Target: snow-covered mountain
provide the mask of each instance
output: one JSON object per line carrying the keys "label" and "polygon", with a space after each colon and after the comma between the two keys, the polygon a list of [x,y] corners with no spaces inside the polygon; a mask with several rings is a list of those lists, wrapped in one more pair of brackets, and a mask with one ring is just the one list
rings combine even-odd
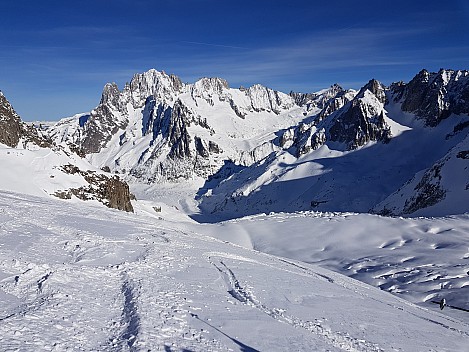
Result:
{"label": "snow-covered mountain", "polygon": [[[323,210],[328,211],[384,211],[385,200],[421,173],[430,172],[432,167],[463,140],[467,134],[469,108],[467,104],[469,91],[467,71],[442,70],[438,73],[420,72],[408,83],[399,82],[388,87],[373,79],[358,91],[346,90],[337,85],[315,93],[281,93],[259,85],[248,88],[232,89],[222,78],[204,78],[192,84],[184,84],[176,76],[152,70],[136,76],[121,90],[114,84],[106,84],[99,106],[93,111],[62,120],[49,130],[56,144],[66,144],[98,168],[106,167],[133,182],[158,183],[166,181],[177,182],[194,179],[205,180],[205,185],[196,193],[202,212],[217,214],[221,219],[271,211]],[[438,203],[443,197],[434,197],[433,201],[417,201],[411,206],[393,206],[392,214],[423,215],[435,214],[428,206]],[[468,211],[467,202],[459,201],[456,207],[439,206],[437,215]],[[408,189],[408,198],[422,199],[418,194],[426,191]],[[469,176],[464,165],[461,178]],[[466,189],[458,196],[467,199]]]}
{"label": "snow-covered mountain", "polygon": [[116,84],[107,84],[104,89],[100,104],[89,114],[75,116],[61,121],[51,128],[53,139],[59,144],[64,142],[73,145],[97,167],[108,166],[110,170],[130,175],[140,180],[153,182],[158,181],[186,179],[196,176],[206,177],[214,173],[228,160],[249,164],[265,157],[275,146],[261,146],[275,137],[274,133],[281,129],[295,124],[303,118],[304,109],[297,106],[291,96],[257,85],[248,88],[232,89],[225,80],[218,78],[204,78],[192,84],[185,84],[175,76],[153,70],[135,76],[120,92]]}
{"label": "snow-covered mountain", "polygon": [[0,91],[0,163],[2,170],[0,189],[38,196],[53,196],[64,199],[74,199],[87,200],[102,203],[109,207],[127,211],[133,210],[130,200],[130,193],[128,185],[117,176],[106,173],[96,168],[83,159],[66,148],[56,146],[50,138],[43,131],[23,122],[4,95]]}
{"label": "snow-covered mountain", "polygon": [[[316,93],[280,93],[259,85],[234,90],[221,78],[207,78],[185,85],[178,77],[153,70],[136,76],[121,90],[114,84],[106,85],[99,105],[91,113],[75,115],[45,129],[24,124],[4,96],[0,95],[0,340],[0,346],[7,350],[119,350],[211,351],[306,350],[343,351],[466,351],[469,332],[467,322],[468,263],[467,238],[469,231],[468,214],[437,218],[406,218],[354,213],[350,210],[409,215],[442,215],[468,212],[469,115],[465,106],[467,71],[420,72],[409,84],[400,83],[387,87],[373,79],[358,91],[345,90],[336,85]],[[463,310],[440,309],[436,303],[442,299]],[[130,201],[129,186],[118,177],[126,177],[139,199]],[[104,208],[101,203],[132,212],[126,213]],[[200,213],[193,208],[196,197]]]}
{"label": "snow-covered mountain", "polygon": [[[443,215],[463,213],[469,210],[469,192],[466,188],[469,173],[467,160],[461,157],[467,147],[464,141],[468,132],[469,120],[464,98],[467,93],[467,71],[443,71],[428,75],[427,87],[415,88],[415,82],[420,80],[421,72],[408,85],[401,83],[387,88],[377,81],[372,80],[334,112],[325,116],[320,113],[294,127],[279,133],[278,141],[283,150],[273,152],[264,160],[247,168],[243,168],[228,179],[221,179],[216,183],[208,183],[200,193],[201,207],[205,212],[219,214],[220,218],[230,218],[262,212],[308,210],[369,212],[371,208],[382,213],[384,205],[376,206],[421,173],[432,174],[435,168],[434,164],[451,163],[445,168],[447,174],[458,172],[456,177],[446,176],[445,186],[437,193],[435,187],[428,187],[428,175],[418,187],[407,187],[407,206],[393,206],[390,212],[387,206],[387,212],[396,215]],[[409,112],[414,90],[426,92]],[[448,192],[455,195],[437,207],[430,207],[441,202]],[[439,114],[438,123],[430,119],[432,112]],[[426,201],[423,193],[431,193],[431,201]],[[455,169],[454,159],[460,161]],[[404,197],[400,193],[395,198]]]}

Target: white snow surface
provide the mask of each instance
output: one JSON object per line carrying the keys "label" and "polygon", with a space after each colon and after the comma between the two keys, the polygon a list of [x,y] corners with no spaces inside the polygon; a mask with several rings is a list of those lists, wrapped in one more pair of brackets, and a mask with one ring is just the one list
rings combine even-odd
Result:
{"label": "white snow surface", "polygon": [[31,195],[40,196],[51,195],[58,191],[62,191],[88,185],[84,178],[77,174],[73,175],[65,173],[61,170],[61,166],[71,164],[75,165],[81,170],[91,170],[96,172],[100,171],[83,159],[72,153],[59,148],[55,149],[45,148],[40,148],[31,144],[28,149],[10,148],[0,143],[0,164],[2,168],[0,179],[0,190],[18,192]]}
{"label": "white snow surface", "polygon": [[[178,213],[173,207],[159,214],[143,203],[135,202],[136,214],[130,214],[85,203],[79,205],[43,197],[0,191],[0,345],[2,350],[43,351],[107,350],[112,351],[287,351],[465,351],[469,337],[469,325],[455,318],[443,315],[434,307],[420,307],[388,293],[320,267],[243,248],[204,235],[205,231],[233,232],[246,227],[253,219],[240,220],[239,224],[199,225],[176,216],[177,221],[165,220],[166,212]],[[271,230],[285,236],[284,229],[275,230],[282,219],[294,222],[299,215],[272,217],[259,217],[254,222],[258,229]],[[329,221],[347,221],[347,217],[333,218]],[[288,235],[300,235],[290,228]],[[252,236],[256,248],[259,237]]]}

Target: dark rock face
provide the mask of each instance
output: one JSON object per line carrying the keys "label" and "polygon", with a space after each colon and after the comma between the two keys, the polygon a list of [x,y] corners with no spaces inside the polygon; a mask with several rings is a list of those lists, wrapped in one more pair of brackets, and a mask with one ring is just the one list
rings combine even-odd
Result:
{"label": "dark rock face", "polygon": [[384,114],[382,111],[375,115],[369,115],[366,107],[361,101],[354,101],[348,110],[343,113],[335,122],[330,129],[329,134],[331,141],[346,143],[349,149],[352,150],[364,145],[370,141],[375,141],[388,142],[391,137],[391,132],[384,119]]}
{"label": "dark rock face", "polygon": [[464,159],[469,159],[469,150],[463,150],[465,151],[460,151],[456,156],[457,158]]}
{"label": "dark rock face", "polygon": [[[385,88],[381,83],[375,80],[371,80],[368,84],[363,87],[347,108],[344,108],[338,115],[329,131],[329,140],[339,142],[346,143],[349,149],[355,149],[366,144],[370,141],[388,142],[391,137],[391,131],[384,118],[384,112],[383,108],[386,101]],[[372,99],[376,99],[380,104],[376,104]],[[365,97],[368,91],[372,96]]]}
{"label": "dark rock face", "polygon": [[100,104],[91,114],[91,115],[83,127],[82,138],[81,140],[77,141],[79,149],[85,154],[94,153],[98,153],[107,143],[120,128],[124,129],[127,125],[128,121],[116,121],[112,108],[106,104]]}
{"label": "dark rock face", "polygon": [[402,101],[402,111],[415,113],[420,118],[424,120],[427,126],[433,127],[439,124],[442,120],[447,118],[452,114],[465,114],[469,113],[469,71],[442,70],[437,73],[430,73],[425,70],[420,71],[410,82],[406,84],[401,82],[392,85],[391,89],[394,95],[395,101]]}
{"label": "dark rock face", "polygon": [[198,155],[204,158],[206,158],[209,156],[209,152],[200,137],[195,137],[194,139],[195,143],[196,151]]}
{"label": "dark rock face", "polygon": [[212,154],[218,154],[222,152],[222,150],[215,142],[211,141],[207,142],[199,137],[195,136],[197,137],[194,137],[195,146],[197,155],[203,158],[207,158]]}
{"label": "dark rock face", "polygon": [[425,173],[421,180],[415,188],[415,195],[406,201],[403,212],[405,214],[410,214],[420,209],[426,208],[436,204],[445,198],[446,192],[440,185],[441,177],[441,170],[443,162],[442,162],[435,165]]}
{"label": "dark rock face", "polygon": [[171,112],[171,119],[168,128],[168,144],[171,149],[169,157],[173,159],[178,158],[180,159],[191,156],[190,145],[191,139],[187,129],[190,124],[190,112],[186,106],[179,100],[177,100]]}
{"label": "dark rock face", "polygon": [[103,174],[97,173],[94,171],[83,171],[74,165],[69,164],[62,166],[62,171],[68,174],[80,174],[90,185],[78,188],[61,191],[57,191],[54,195],[59,198],[64,199],[70,199],[72,195],[73,195],[82,200],[97,200],[108,207],[129,212],[133,212],[133,208],[130,200],[132,196],[130,192],[128,184],[120,179],[118,176],[113,176],[109,177]]}
{"label": "dark rock face", "polygon": [[13,148],[17,146],[21,137],[22,125],[20,118],[11,105],[5,97],[1,91],[0,94],[0,143],[1,143]]}
{"label": "dark rock face", "polygon": [[47,134],[43,133],[35,127],[22,123],[21,128],[21,134],[23,141],[23,145],[25,148],[27,144],[30,143],[34,144],[42,148],[51,148],[55,145],[51,138]]}
{"label": "dark rock face", "polygon": [[133,208],[130,201],[131,195],[128,184],[122,181],[116,176],[107,179],[103,188],[104,194],[104,198],[109,201],[108,207],[126,211],[127,212],[133,212]]}
{"label": "dark rock face", "polygon": [[320,121],[343,107],[351,101],[349,96],[349,92],[344,90],[339,90],[337,94],[323,103],[321,112],[318,115],[318,121]]}
{"label": "dark rock face", "polygon": [[49,148],[53,146],[52,140],[46,135],[33,126],[30,126],[21,121],[21,119],[1,91],[0,92],[0,142],[10,147],[16,148],[21,138],[22,139],[24,148],[29,142],[43,148]]}
{"label": "dark rock face", "polygon": [[212,153],[219,154],[223,152],[223,151],[215,142],[211,141],[209,141],[209,152]]}

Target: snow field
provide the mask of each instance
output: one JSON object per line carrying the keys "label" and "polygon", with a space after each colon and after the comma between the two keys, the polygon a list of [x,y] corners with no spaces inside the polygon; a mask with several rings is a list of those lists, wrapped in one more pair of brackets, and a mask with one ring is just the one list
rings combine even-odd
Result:
{"label": "snow field", "polygon": [[[469,337],[469,327],[466,323],[414,305],[377,289],[322,268],[253,251],[204,236],[212,231],[229,231],[229,225],[199,225],[189,221],[179,222],[150,216],[142,210],[132,214],[82,204],[78,206],[62,201],[1,191],[0,196],[0,302],[0,345],[6,350],[39,351],[66,351],[89,350],[129,351],[163,350],[168,351],[301,350],[336,351],[464,351]],[[259,217],[255,223],[269,227],[269,221]],[[278,215],[277,220],[289,222]],[[256,236],[251,237],[256,247]]]}
{"label": "snow field", "polygon": [[[469,293],[469,248],[467,244],[469,231],[469,219],[467,215],[438,218],[419,218],[411,219],[382,217],[368,214],[339,213],[302,212],[294,214],[283,213],[267,215],[259,215],[225,222],[216,226],[223,226],[224,233],[223,238],[228,238],[231,232],[234,243],[238,233],[249,237],[253,248],[260,251],[309,263],[317,264],[400,296],[431,309],[439,309],[429,301],[445,298],[453,304],[462,308],[469,309],[467,298]],[[467,313],[449,310],[444,311],[468,322]],[[215,226],[208,231],[218,238]]]}

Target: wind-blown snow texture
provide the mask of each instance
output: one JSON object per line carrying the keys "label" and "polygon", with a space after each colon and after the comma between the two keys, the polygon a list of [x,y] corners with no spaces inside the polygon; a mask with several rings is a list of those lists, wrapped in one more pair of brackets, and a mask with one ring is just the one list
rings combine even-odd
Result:
{"label": "wind-blown snow texture", "polygon": [[415,305],[369,286],[321,268],[252,251],[204,236],[188,228],[204,228],[204,226],[181,222],[175,223],[152,216],[146,207],[137,207],[137,214],[129,214],[83,203],[79,206],[63,201],[1,191],[0,196],[0,344],[4,350],[38,351],[43,350],[102,350],[229,351],[306,350],[343,351],[462,351],[467,348],[469,326],[457,320]]}

